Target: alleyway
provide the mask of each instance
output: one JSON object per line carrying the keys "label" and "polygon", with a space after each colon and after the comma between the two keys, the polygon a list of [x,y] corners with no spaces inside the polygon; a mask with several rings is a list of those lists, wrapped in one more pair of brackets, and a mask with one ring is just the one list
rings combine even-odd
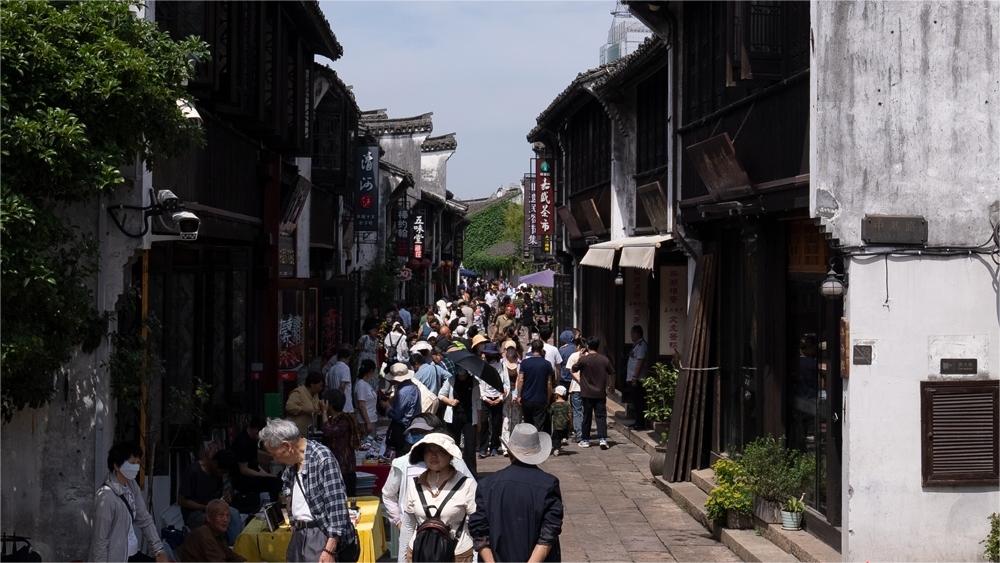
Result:
{"label": "alleyway", "polygon": [[[562,456],[549,458],[543,468],[559,477],[566,510],[561,542],[563,561],[740,561],[731,551],[713,538],[704,528],[650,482],[649,455],[612,429],[608,429],[611,449],[602,452],[597,446],[585,450],[573,445],[564,448]],[[480,473],[484,474],[506,467],[506,458],[493,457],[478,461]]]}

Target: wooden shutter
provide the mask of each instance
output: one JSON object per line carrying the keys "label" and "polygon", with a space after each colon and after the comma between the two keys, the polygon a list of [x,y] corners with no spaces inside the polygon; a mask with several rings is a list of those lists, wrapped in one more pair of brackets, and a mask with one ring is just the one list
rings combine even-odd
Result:
{"label": "wooden shutter", "polygon": [[1000,485],[1000,429],[1000,381],[994,380],[976,381],[921,381],[922,468],[923,486],[962,485]]}

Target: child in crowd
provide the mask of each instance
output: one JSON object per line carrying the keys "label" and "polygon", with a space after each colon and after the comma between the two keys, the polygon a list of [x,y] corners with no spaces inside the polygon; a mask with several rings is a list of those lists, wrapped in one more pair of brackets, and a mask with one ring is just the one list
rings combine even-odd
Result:
{"label": "child in crowd", "polygon": [[567,438],[570,420],[570,408],[569,404],[566,400],[567,394],[567,390],[565,386],[559,385],[554,390],[554,399],[549,408],[549,416],[552,427],[552,436],[553,450],[552,455],[560,456],[563,441]]}

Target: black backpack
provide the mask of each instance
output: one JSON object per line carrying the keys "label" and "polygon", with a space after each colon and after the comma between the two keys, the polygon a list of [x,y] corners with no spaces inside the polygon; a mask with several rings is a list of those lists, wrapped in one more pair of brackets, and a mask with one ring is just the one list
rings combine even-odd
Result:
{"label": "black backpack", "polygon": [[[441,563],[454,561],[457,538],[453,538],[449,527],[440,517],[445,506],[462,487],[467,478],[463,476],[444,499],[439,506],[428,505],[418,477],[414,477],[414,484],[424,511],[429,517],[416,528],[412,553],[412,561],[418,562]],[[436,508],[435,512],[431,512],[431,508]]]}

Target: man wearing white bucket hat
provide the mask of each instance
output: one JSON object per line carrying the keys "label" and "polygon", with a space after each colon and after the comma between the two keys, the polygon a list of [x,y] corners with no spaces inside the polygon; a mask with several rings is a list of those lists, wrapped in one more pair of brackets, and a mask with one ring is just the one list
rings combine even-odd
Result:
{"label": "man wearing white bucket hat", "polygon": [[[559,541],[563,517],[563,506],[558,478],[537,467],[548,458],[552,450],[552,441],[549,435],[526,423],[521,423],[514,427],[505,443],[511,462],[510,466],[483,479],[479,484],[476,496],[476,511],[469,517],[469,528],[481,561],[489,563],[496,561],[561,561]],[[515,513],[519,518],[510,518]]]}

